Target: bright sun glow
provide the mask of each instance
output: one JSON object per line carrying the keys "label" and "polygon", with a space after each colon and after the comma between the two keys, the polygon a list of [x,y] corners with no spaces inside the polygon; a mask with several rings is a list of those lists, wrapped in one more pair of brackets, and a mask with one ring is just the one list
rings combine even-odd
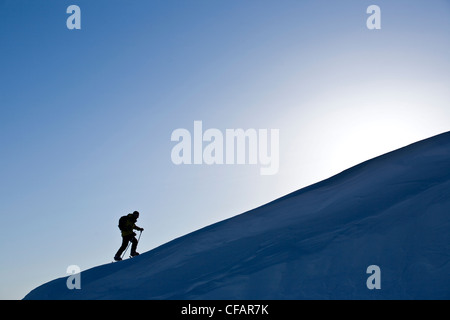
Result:
{"label": "bright sun glow", "polygon": [[333,147],[332,156],[332,160],[331,166],[334,172],[340,172],[350,167],[393,150],[400,148],[415,141],[416,134],[412,128],[396,119],[372,119],[370,120],[353,126],[352,130],[342,136]]}

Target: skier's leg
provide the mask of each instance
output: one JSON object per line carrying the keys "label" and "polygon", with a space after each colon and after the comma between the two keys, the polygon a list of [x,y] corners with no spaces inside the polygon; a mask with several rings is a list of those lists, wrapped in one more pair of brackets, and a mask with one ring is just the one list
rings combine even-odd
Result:
{"label": "skier's leg", "polygon": [[131,251],[130,255],[133,256],[138,255],[138,253],[136,251],[138,243],[138,241],[133,235],[133,237],[130,241],[132,242]]}
{"label": "skier's leg", "polygon": [[121,257],[122,254],[127,247],[128,246],[128,242],[130,241],[129,237],[125,236],[126,237],[122,237],[122,244],[118,251],[117,252],[115,256],[116,257]]}

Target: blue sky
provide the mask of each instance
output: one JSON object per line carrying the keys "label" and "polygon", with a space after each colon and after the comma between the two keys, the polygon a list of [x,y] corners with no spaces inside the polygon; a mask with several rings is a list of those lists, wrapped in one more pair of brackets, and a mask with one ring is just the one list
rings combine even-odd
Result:
{"label": "blue sky", "polygon": [[[238,214],[330,176],[369,158],[450,129],[450,1],[429,1],[197,1],[44,1],[0,0],[0,142],[2,153],[0,160],[1,252],[0,299],[19,299],[36,286],[65,274],[67,266],[75,264],[84,269],[111,261],[121,242],[117,222],[120,216],[134,210],[142,212],[138,224],[145,228],[138,250],[143,252],[204,226]],[[171,160],[171,133],[178,128],[193,130],[194,120],[201,120],[205,128],[280,129],[280,168],[276,175],[261,176],[256,165],[174,165]],[[81,7],[81,30],[68,30],[66,9],[71,3]],[[381,8],[381,30],[368,30],[366,8],[374,3]]]}

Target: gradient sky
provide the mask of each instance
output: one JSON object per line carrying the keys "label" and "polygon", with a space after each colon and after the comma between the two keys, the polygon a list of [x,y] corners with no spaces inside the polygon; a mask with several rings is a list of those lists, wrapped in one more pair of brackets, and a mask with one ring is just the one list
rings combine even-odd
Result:
{"label": "gradient sky", "polygon": [[[121,242],[117,221],[121,215],[138,209],[142,214],[137,224],[145,228],[138,251],[145,252],[179,236],[261,205],[300,188],[328,177],[360,162],[419,140],[450,130],[450,1],[347,0],[335,1],[266,0],[220,1],[197,0],[123,1],[0,0],[0,174],[1,216],[0,299],[19,299],[40,284],[64,275],[69,265],[78,264],[82,270],[111,261]],[[170,155],[174,144],[170,139],[173,130],[184,127],[192,132],[194,120],[202,120],[204,128],[280,129],[280,167],[277,175],[261,177],[258,165],[173,165]],[[81,7],[81,30],[68,30],[66,8],[73,3]],[[368,30],[366,8],[373,3],[381,7],[381,30]]]}

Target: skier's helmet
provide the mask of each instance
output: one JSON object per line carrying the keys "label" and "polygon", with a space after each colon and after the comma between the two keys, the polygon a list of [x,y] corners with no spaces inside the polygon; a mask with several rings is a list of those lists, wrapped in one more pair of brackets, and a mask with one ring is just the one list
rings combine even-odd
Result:
{"label": "skier's helmet", "polygon": [[135,217],[136,218],[140,217],[139,216],[139,212],[138,211],[134,211],[133,214]]}

